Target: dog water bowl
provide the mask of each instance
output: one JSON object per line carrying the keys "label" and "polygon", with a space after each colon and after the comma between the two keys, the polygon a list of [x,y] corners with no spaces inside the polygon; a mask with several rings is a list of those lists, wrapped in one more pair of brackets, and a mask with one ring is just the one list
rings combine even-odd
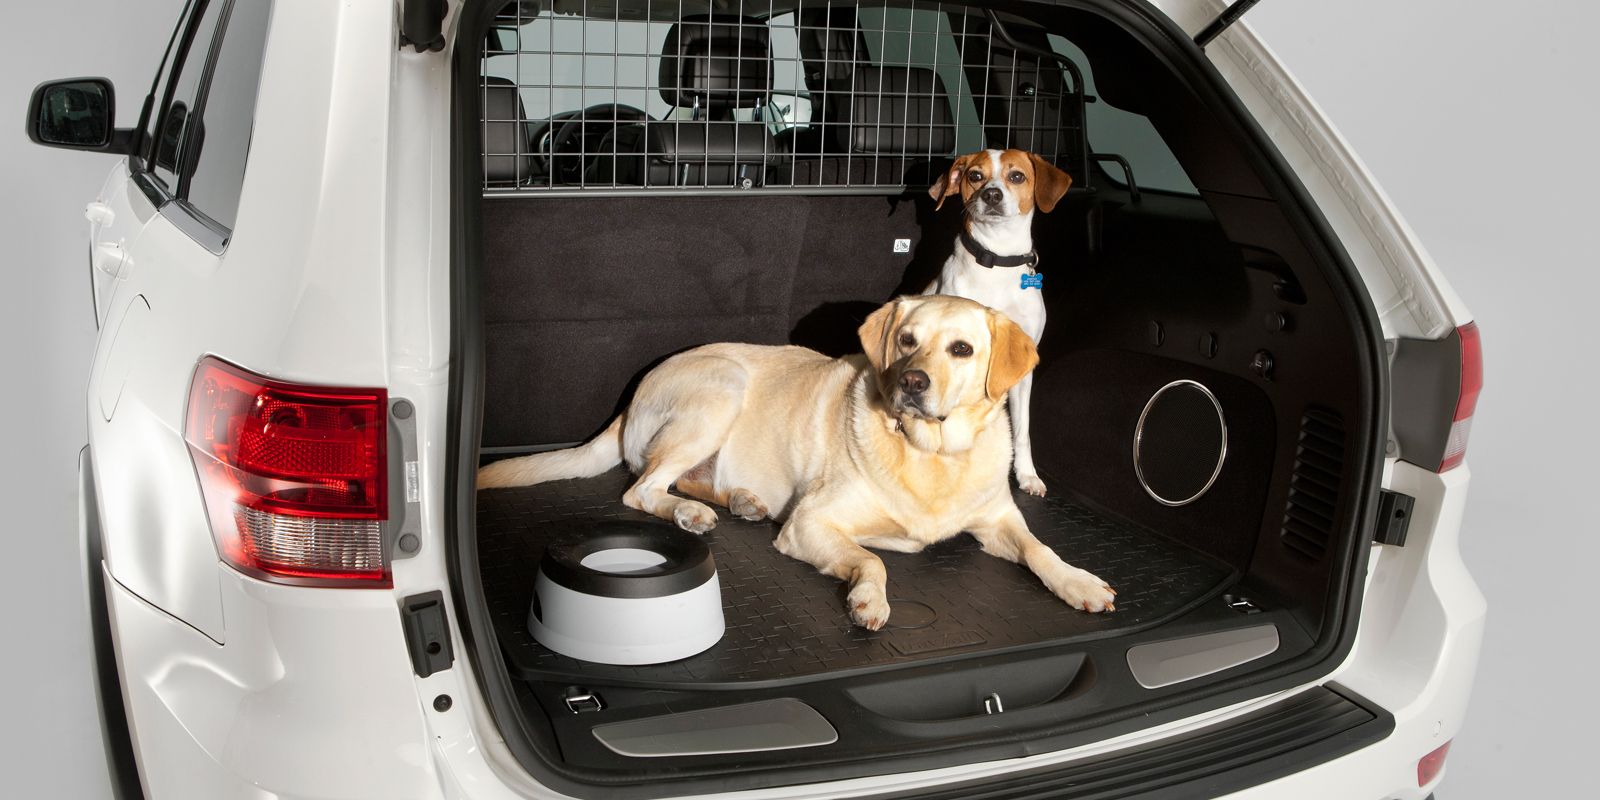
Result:
{"label": "dog water bowl", "polygon": [[665,524],[615,522],[598,525],[555,540],[547,548],[540,565],[528,626],[539,643],[561,654],[587,661],[621,665],[652,664],[682,659],[707,649],[720,639],[724,631],[720,588],[710,550],[700,537]]}

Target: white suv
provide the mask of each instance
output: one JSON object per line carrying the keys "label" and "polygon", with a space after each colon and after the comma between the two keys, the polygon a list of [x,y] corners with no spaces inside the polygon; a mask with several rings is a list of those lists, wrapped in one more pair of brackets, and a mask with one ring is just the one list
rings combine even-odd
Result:
{"label": "white suv", "polygon": [[[108,746],[121,793],[154,797],[1261,797],[1420,800],[1433,791],[1468,702],[1485,606],[1456,549],[1469,472],[1462,463],[1482,369],[1472,318],[1348,147],[1253,33],[1204,0],[960,3],[923,0],[189,0],[134,127],[115,128],[111,84],[91,77],[41,85],[27,113],[34,142],[125,155],[87,210],[99,342],[88,392],[89,443],[81,458],[83,532]],[[709,650],[671,663],[623,666],[583,662],[544,648],[528,631],[540,559],[556,538],[656,525],[619,504],[623,474],[477,493],[473,475],[485,460],[581,442],[606,425],[641,372],[672,352],[710,341],[793,343],[843,355],[865,311],[925,284],[956,242],[960,210],[936,211],[925,190],[957,154],[985,147],[1027,148],[1073,175],[1071,192],[1034,227],[1050,320],[1033,394],[1033,451],[1051,494],[1018,501],[1039,539],[1119,589],[1115,613],[1082,615],[964,537],[917,554],[888,554],[893,614],[882,632],[851,627],[834,581],[776,553],[773,524],[728,520],[705,537],[720,577],[726,632]]]}

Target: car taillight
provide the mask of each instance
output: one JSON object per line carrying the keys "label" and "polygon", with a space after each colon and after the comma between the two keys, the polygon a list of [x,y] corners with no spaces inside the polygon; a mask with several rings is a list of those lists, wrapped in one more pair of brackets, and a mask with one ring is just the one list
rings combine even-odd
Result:
{"label": "car taillight", "polygon": [[382,389],[359,389],[298,385],[266,379],[211,356],[200,361],[190,386],[185,435],[203,493],[210,524],[223,560],[237,569],[264,579],[303,584],[388,587],[391,577],[382,544],[382,523],[387,517],[387,392]]}
{"label": "car taillight", "polygon": [[1481,342],[1478,329],[1474,322],[1458,327],[1457,332],[1460,342],[1460,388],[1443,458],[1438,472],[1448,471],[1461,464],[1465,457],[1471,425],[1478,397],[1483,385],[1483,371]]}
{"label": "car taillight", "polygon": [[1447,741],[1446,743],[1419,759],[1417,766],[1417,778],[1419,788],[1426,786],[1437,778],[1442,770],[1452,742]]}

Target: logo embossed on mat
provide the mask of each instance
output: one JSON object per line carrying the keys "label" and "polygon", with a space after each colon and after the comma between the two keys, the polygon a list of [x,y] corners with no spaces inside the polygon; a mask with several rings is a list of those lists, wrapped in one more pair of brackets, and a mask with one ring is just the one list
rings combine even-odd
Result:
{"label": "logo embossed on mat", "polygon": [[987,640],[975,632],[962,630],[945,633],[929,634],[901,639],[897,637],[889,641],[890,646],[901,655],[912,655],[941,650],[984,644]]}

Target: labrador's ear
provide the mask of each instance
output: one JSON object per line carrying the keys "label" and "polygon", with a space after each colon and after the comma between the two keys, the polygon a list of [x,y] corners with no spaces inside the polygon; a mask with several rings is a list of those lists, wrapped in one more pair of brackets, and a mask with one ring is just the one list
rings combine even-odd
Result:
{"label": "labrador's ear", "polygon": [[1034,196],[1035,202],[1040,211],[1049,213],[1066,193],[1072,182],[1072,178],[1066,173],[1038,155],[1029,153],[1035,171],[1035,183]]}
{"label": "labrador's ear", "polygon": [[872,312],[858,330],[858,335],[864,352],[875,372],[881,374],[893,360],[894,335],[900,319],[904,298],[898,298]]}
{"label": "labrador's ear", "polygon": [[936,201],[935,211],[941,207],[947,195],[958,192],[961,178],[966,170],[967,156],[963,156],[956,159],[949,171],[937,182],[930,187],[928,192],[931,198]]}
{"label": "labrador's ear", "polygon": [[1039,359],[1035,342],[1010,318],[999,312],[990,309],[989,315],[990,343],[990,357],[986,387],[986,395],[992,401],[1002,397],[1028,373],[1037,366]]}

